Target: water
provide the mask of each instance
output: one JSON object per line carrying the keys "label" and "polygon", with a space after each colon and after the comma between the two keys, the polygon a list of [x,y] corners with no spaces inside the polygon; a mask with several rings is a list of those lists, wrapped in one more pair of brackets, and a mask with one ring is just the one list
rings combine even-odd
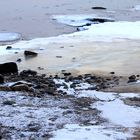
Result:
{"label": "water", "polygon": [[[5,31],[14,31],[22,33],[24,39],[28,39],[29,41],[22,41],[16,44],[13,44],[13,50],[7,51],[8,55],[2,55],[0,62],[12,61],[16,62],[19,57],[23,60],[18,65],[20,70],[27,69],[32,69],[37,70],[41,73],[56,73],[62,70],[66,69],[77,73],[100,72],[107,72],[114,71],[120,75],[127,75],[135,73],[139,74],[139,68],[140,48],[139,33],[136,38],[131,38],[130,36],[136,35],[137,30],[133,31],[133,27],[131,25],[132,33],[130,29],[129,35],[130,38],[127,39],[127,34],[123,34],[124,41],[120,37],[119,41],[115,39],[110,42],[105,42],[100,38],[100,34],[98,34],[99,40],[94,39],[97,35],[80,38],[81,37],[80,33],[69,35],[67,37],[63,36],[51,38],[46,38],[50,36],[55,36],[76,31],[74,27],[58,23],[57,21],[53,19],[53,15],[58,15],[87,14],[95,14],[99,16],[111,18],[115,19],[117,21],[138,21],[140,18],[140,11],[134,10],[133,7],[139,4],[139,0],[125,0],[127,1],[106,0],[108,1],[98,0],[93,1],[89,0],[83,1],[79,0],[75,1],[69,0],[60,0],[59,2],[56,0],[47,0],[49,1],[39,0],[41,1],[36,0],[24,1],[12,0],[12,3],[7,0],[0,2],[0,7],[1,25],[0,30]],[[23,54],[24,49],[30,49],[38,52],[39,54],[37,58],[26,59]],[[107,8],[107,10],[94,10],[90,8],[93,6],[103,6]],[[72,37],[76,35],[78,42]],[[38,67],[44,68],[44,70],[38,70]],[[17,53],[13,55],[11,52],[19,52],[17,55]],[[29,40],[31,38],[37,38],[32,40]],[[123,27],[119,30],[123,31]],[[120,34],[118,34],[117,37],[118,38]],[[43,38],[38,38],[39,37],[45,37]]]}

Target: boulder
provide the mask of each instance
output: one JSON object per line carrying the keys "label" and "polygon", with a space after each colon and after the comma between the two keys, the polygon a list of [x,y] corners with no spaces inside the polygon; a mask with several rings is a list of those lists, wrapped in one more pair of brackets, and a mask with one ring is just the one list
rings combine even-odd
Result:
{"label": "boulder", "polygon": [[108,8],[97,6],[99,7],[93,7],[90,9],[101,10],[106,10]]}
{"label": "boulder", "polygon": [[16,85],[10,88],[14,91],[30,91],[30,87],[28,85],[24,84],[19,84],[21,85]]}
{"label": "boulder", "polygon": [[18,68],[16,63],[14,62],[10,62],[6,63],[0,64],[0,74],[14,73],[17,73],[18,72]]}
{"label": "boulder", "polygon": [[130,75],[132,76],[128,77],[129,81],[128,79],[128,83],[132,82],[136,82],[137,80],[135,75]]}
{"label": "boulder", "polygon": [[37,72],[33,70],[29,70],[31,69],[27,70],[22,70],[24,71],[20,72],[20,76],[24,76],[35,75],[33,76],[37,75]]}
{"label": "boulder", "polygon": [[37,53],[32,51],[24,51],[24,55],[27,57],[32,57],[37,56]]}

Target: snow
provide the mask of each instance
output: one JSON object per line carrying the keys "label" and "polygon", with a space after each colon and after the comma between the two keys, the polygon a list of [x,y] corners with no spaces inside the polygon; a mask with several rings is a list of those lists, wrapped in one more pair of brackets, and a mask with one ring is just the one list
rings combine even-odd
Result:
{"label": "snow", "polygon": [[[64,91],[79,98],[82,97],[87,97],[97,99],[97,102],[92,104],[91,107],[94,108],[99,109],[97,110],[101,111],[100,116],[105,119],[107,120],[107,122],[99,125],[94,124],[94,126],[80,126],[77,124],[70,124],[66,125],[63,129],[55,131],[54,133],[55,137],[50,140],[61,140],[65,139],[69,140],[79,140],[77,139],[84,140],[95,140],[99,139],[106,140],[111,140],[122,139],[124,140],[132,136],[132,134],[135,128],[140,126],[140,109],[139,107],[131,106],[124,104],[123,99],[130,97],[140,97],[140,93],[119,93],[121,94],[108,92],[109,93],[92,90],[85,90],[86,88],[84,85],[83,90],[81,86],[80,90],[74,89],[71,88],[71,94],[69,88]],[[124,131],[119,129],[123,128],[129,130],[128,132]],[[61,81],[56,81],[56,82],[60,84],[60,82]],[[117,131],[117,127],[118,129],[120,131]],[[91,85],[87,85],[87,87],[89,86]],[[63,89],[64,88],[60,89],[63,90]]]}
{"label": "snow", "polygon": [[83,90],[80,92],[79,91],[78,97],[87,97],[94,98],[100,100],[106,101],[113,100],[116,98],[115,95],[115,93],[107,93],[93,90],[85,90],[87,91]]}
{"label": "snow", "polygon": [[[45,98],[43,99],[40,98],[27,96],[25,93],[17,92],[2,92],[1,90],[0,95],[0,124],[7,127],[13,127],[18,130],[20,130],[21,131],[12,135],[16,138],[12,138],[15,139],[21,139],[19,134],[23,134],[26,135],[24,136],[29,138],[30,135],[34,132],[28,131],[28,125],[31,123],[35,123],[39,124],[41,128],[36,133],[39,135],[43,134],[42,135],[48,130],[49,124],[49,123],[53,123],[49,118],[62,114],[63,110],[64,109],[61,109],[56,105],[54,105]],[[6,101],[10,101],[15,102],[11,105],[4,105],[5,100]],[[58,120],[59,123],[61,123],[61,115]],[[52,129],[55,129],[55,126],[52,126]],[[53,101],[56,103],[57,104],[57,101]],[[64,123],[64,118],[63,121]]]}
{"label": "snow", "polygon": [[62,80],[55,80],[56,83],[59,84],[65,83],[68,87],[67,89],[63,88],[63,86],[57,89],[65,92],[69,95],[73,95],[79,98],[83,97],[87,97],[97,99],[97,105],[93,104],[93,109],[95,106],[98,110],[102,111],[102,116],[103,118],[107,118],[111,123],[125,127],[134,127],[139,126],[140,122],[140,108],[125,105],[121,99],[123,99],[129,97],[140,97],[140,95],[135,93],[125,93],[121,94],[113,93],[109,92],[109,93],[92,90],[84,90],[91,86],[90,85],[86,85],[86,82],[84,85],[82,90],[82,85],[81,88],[79,90],[71,88],[70,89],[70,84],[73,84],[71,83],[67,83]]}
{"label": "snow", "polygon": [[93,41],[112,41],[116,39],[140,39],[140,21],[134,22],[129,22],[123,21],[125,22],[110,22],[99,24],[95,24],[85,28],[87,29],[87,28],[89,29],[81,32],[74,33],[68,36],[70,37],[74,36],[75,38],[79,38],[80,40]]}
{"label": "snow", "polygon": [[60,130],[56,131],[55,136],[56,137],[49,139],[52,140],[112,140],[121,139],[126,140],[128,136],[129,136],[131,135],[121,132],[115,132],[112,130],[107,129],[106,127],[100,126],[80,126],[77,124],[69,124],[65,126],[66,127]]}
{"label": "snow", "polygon": [[[101,111],[102,111],[102,117],[106,118],[112,123],[116,125],[119,125],[125,127],[135,127],[140,126],[140,109],[139,107],[135,107],[129,106],[124,104],[122,100],[118,99],[115,100],[110,102],[98,102],[96,105],[97,109]],[[95,105],[92,106],[95,107]]]}

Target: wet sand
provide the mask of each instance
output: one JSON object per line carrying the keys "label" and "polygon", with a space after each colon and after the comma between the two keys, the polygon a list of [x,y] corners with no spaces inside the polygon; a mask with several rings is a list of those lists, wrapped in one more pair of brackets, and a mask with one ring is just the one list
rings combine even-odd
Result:
{"label": "wet sand", "polygon": [[[23,52],[17,54],[11,55],[5,55],[7,56],[1,58],[1,62],[5,62],[12,61],[16,62],[16,60],[20,58],[22,61],[18,63],[19,68],[20,70],[29,69],[37,70],[40,73],[48,73],[52,74],[59,73],[63,70],[71,71],[78,74],[91,73],[108,73],[113,71],[118,75],[128,76],[132,74],[140,74],[139,58],[140,58],[140,49],[139,47],[140,41],[136,40],[125,40],[127,41],[115,42],[99,42],[77,43],[51,43],[43,46],[39,45],[38,44],[36,48],[32,48],[31,50],[39,53],[37,57],[33,57],[28,59],[25,57]],[[40,48],[45,48],[44,50],[40,50]],[[42,68],[42,70],[39,70],[38,67]]]}

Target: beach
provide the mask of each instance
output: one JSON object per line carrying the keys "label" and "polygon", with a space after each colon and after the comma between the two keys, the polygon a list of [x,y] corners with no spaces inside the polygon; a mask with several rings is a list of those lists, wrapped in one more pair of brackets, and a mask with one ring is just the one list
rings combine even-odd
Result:
{"label": "beach", "polygon": [[14,140],[18,139],[53,140],[113,140],[121,139],[139,140],[140,122],[139,116],[140,114],[140,67],[139,63],[140,57],[140,4],[139,0],[127,0],[123,1],[109,0],[104,1],[102,0],[87,0],[83,1],[79,0],[68,0],[35,0],[25,1],[13,0],[0,1],[0,20],[1,24],[0,29],[0,102],[0,139]]}

